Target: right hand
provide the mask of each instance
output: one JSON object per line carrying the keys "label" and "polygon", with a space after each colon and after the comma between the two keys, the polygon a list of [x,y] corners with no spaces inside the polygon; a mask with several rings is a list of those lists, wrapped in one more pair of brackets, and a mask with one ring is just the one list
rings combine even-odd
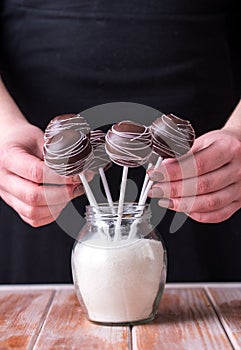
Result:
{"label": "right hand", "polygon": [[156,182],[149,193],[150,197],[160,198],[158,204],[163,207],[167,207],[175,211],[185,212],[188,216],[197,221],[205,223],[217,223],[225,220],[232,216],[235,212],[241,208],[241,143],[239,137],[234,133],[224,129],[209,132],[196,139],[190,152],[178,159],[165,159],[158,169],[150,169],[148,172],[151,180]]}
{"label": "right hand", "polygon": [[45,225],[50,223],[56,219],[62,210],[70,200],[83,194],[83,187],[78,177],[74,178],[68,178],[60,176],[49,169],[44,165],[43,156],[43,147],[44,141],[43,136],[43,132],[37,127],[25,122],[9,128],[7,132],[2,135],[0,141],[0,195],[4,201],[16,211],[24,221],[34,227]]}

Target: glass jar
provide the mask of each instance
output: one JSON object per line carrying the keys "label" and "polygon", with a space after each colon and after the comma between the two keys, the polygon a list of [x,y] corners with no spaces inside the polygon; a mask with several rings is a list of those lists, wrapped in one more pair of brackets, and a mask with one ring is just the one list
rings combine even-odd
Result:
{"label": "glass jar", "polygon": [[98,323],[112,325],[130,325],[144,323],[153,320],[157,312],[166,280],[166,267],[167,263],[166,252],[162,240],[150,223],[151,213],[149,205],[143,206],[125,202],[121,220],[117,213],[117,207],[111,209],[106,205],[99,205],[98,209],[88,206],[86,212],[86,224],[81,231],[72,251],[72,271],[75,288],[78,298],[85,306],[88,319]]}

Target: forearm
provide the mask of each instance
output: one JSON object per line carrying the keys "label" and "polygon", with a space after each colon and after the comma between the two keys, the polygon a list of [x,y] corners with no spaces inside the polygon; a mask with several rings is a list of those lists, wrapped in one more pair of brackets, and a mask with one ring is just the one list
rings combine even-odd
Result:
{"label": "forearm", "polygon": [[223,128],[223,130],[229,131],[241,138],[241,99],[240,101],[233,112],[230,117],[227,121]]}
{"label": "forearm", "polygon": [[12,127],[14,127],[18,124],[28,123],[26,119],[22,113],[13,99],[8,92],[2,81],[0,76],[0,116],[1,130],[3,131],[7,130]]}

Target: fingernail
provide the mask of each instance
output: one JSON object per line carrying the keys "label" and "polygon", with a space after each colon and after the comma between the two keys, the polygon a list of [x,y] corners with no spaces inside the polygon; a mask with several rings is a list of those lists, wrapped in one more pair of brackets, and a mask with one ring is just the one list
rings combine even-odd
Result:
{"label": "fingernail", "polygon": [[77,196],[78,195],[80,195],[84,193],[84,189],[82,185],[79,185],[75,187],[73,191],[73,194]]}
{"label": "fingernail", "polygon": [[170,199],[162,199],[158,201],[158,205],[159,205],[163,207],[170,208],[170,209],[174,208],[174,204],[172,200]]}
{"label": "fingernail", "polygon": [[153,187],[149,192],[148,194],[153,197],[157,197],[162,198],[164,195],[164,193],[162,189],[158,187]]}
{"label": "fingernail", "polygon": [[77,175],[75,176],[73,176],[72,181],[74,183],[81,183],[80,177]]}
{"label": "fingernail", "polygon": [[148,173],[151,180],[154,181],[161,181],[165,178],[164,177],[163,173],[155,171],[151,171],[153,172]]}
{"label": "fingernail", "polygon": [[93,178],[95,174],[93,171],[89,170],[88,169],[85,173],[86,178],[89,183]]}

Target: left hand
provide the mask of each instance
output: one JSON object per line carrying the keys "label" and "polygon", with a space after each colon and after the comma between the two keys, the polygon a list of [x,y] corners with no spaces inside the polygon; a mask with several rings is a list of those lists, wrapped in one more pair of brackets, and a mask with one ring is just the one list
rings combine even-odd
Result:
{"label": "left hand", "polygon": [[55,220],[69,201],[83,194],[84,190],[82,185],[79,179],[72,178],[66,178],[55,173],[50,169],[45,166],[43,159],[43,152],[44,134],[40,129],[33,125],[24,122],[23,124],[14,125],[1,136],[0,143],[0,197],[10,206],[14,209],[25,222],[34,227],[37,227],[49,224]]}
{"label": "left hand", "polygon": [[235,212],[241,208],[241,141],[234,133],[222,129],[209,132],[196,139],[192,148],[186,155],[176,159],[165,159],[157,170],[152,169],[148,170],[149,178],[155,182],[148,194],[151,197],[161,198],[158,203],[161,206],[177,211],[184,212],[194,220],[205,223],[217,223],[225,220],[232,216]]}

